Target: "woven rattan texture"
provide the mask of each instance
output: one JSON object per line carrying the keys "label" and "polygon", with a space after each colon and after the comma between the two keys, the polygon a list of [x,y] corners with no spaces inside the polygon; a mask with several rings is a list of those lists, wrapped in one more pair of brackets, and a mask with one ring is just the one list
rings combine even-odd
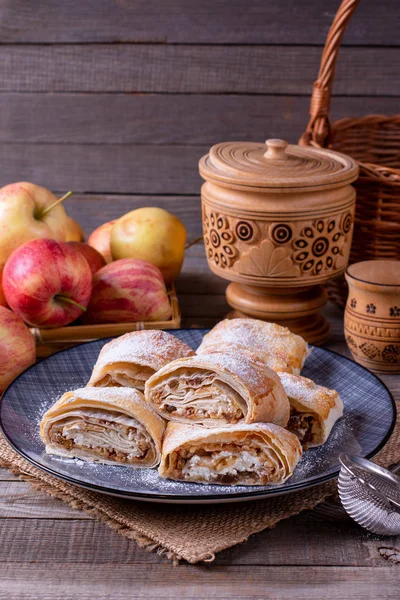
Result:
{"label": "woven rattan texture", "polygon": [[[371,115],[359,118],[346,118],[331,124],[329,117],[330,105],[336,60],[343,34],[359,0],[343,0],[330,29],[322,56],[318,78],[314,85],[310,109],[310,118],[307,128],[300,141],[301,144],[333,149],[349,155],[358,161],[360,166],[360,177],[354,184],[357,194],[357,199],[353,240],[350,258],[350,264],[361,260],[382,259],[400,259],[400,115],[387,116],[381,115]],[[347,294],[347,285],[343,277],[328,284],[329,297],[341,306],[345,305]]]}

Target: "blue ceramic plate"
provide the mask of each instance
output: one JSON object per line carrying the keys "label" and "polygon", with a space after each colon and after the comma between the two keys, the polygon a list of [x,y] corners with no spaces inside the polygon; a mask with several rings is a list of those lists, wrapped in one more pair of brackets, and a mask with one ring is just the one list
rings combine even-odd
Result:
{"label": "blue ceramic plate", "polygon": [[[292,477],[282,486],[226,486],[176,482],[159,478],[156,469],[133,469],[128,467],[104,465],[46,455],[39,433],[39,424],[43,414],[64,392],[84,386],[88,380],[100,349],[109,340],[101,340],[82,345],[57,353],[28,369],[15,380],[3,395],[0,410],[0,423],[4,434],[14,449],[26,459],[40,468],[62,479],[86,488],[122,497],[157,502],[190,503],[211,503],[239,501],[279,495],[306,488],[336,477],[339,471],[339,452],[371,457],[384,445],[394,427],[396,411],[392,396],[382,382],[369,371],[346,358],[324,349],[315,346],[301,373],[317,383],[338,390],[346,406],[344,417],[337,422],[326,444],[319,448],[311,449],[305,452]],[[195,349],[199,345],[206,330],[190,329],[171,332]]]}

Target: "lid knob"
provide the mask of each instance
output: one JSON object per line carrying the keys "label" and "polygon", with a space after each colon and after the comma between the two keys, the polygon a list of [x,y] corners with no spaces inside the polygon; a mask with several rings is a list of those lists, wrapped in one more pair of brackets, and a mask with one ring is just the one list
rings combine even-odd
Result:
{"label": "lid knob", "polygon": [[286,160],[286,149],[289,143],[280,139],[270,139],[265,142],[268,150],[264,153],[264,157],[268,159],[279,160]]}

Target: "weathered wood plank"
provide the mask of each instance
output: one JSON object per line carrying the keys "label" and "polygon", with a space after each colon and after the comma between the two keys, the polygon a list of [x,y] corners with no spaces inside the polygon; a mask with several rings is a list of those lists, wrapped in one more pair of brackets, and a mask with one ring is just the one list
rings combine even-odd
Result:
{"label": "weathered wood plank", "polygon": [[[126,2],[115,2],[111,0],[69,0],[68,4],[60,0],[42,0],[38,3],[30,3],[23,0],[3,3],[0,10],[0,37],[3,42],[64,42],[117,42],[122,41],[176,43],[226,43],[259,44],[263,43],[318,44],[324,43],[327,32],[339,4],[338,0],[325,1],[323,8],[319,2],[299,2],[295,0],[280,0],[279,5],[261,0],[204,0],[200,3],[177,0],[166,2],[161,0]],[[346,31],[345,43],[358,44],[397,44],[400,25],[397,0],[385,0],[385,10],[377,10],[375,0],[364,0]]]}
{"label": "weathered wood plank", "polygon": [[[195,289],[198,295],[203,295],[203,303],[213,303],[213,296],[219,296],[225,293],[225,289],[229,283],[228,281],[218,277],[210,272],[204,254],[201,256],[194,256],[190,255],[193,249],[189,249],[186,254],[182,271],[180,276],[176,283],[178,294],[180,298],[184,295],[192,295]],[[193,317],[207,316],[202,313],[197,315],[191,311]]]}
{"label": "weathered wood plank", "polygon": [[[310,100],[308,96],[224,95],[149,94],[139,95],[115,94],[76,94],[2,93],[0,97],[0,142],[122,144],[212,144],[224,140],[246,140],[263,141],[267,138],[280,137],[296,143],[307,124]],[[398,98],[374,97],[336,97],[332,104],[332,119],[353,115],[362,116],[370,113],[381,114],[396,114],[399,110]]]}
{"label": "weathered wood plank", "polygon": [[[74,193],[65,204],[66,211],[81,224],[87,236],[97,227],[103,223],[118,218],[124,214],[137,208],[152,206],[161,207],[178,216],[184,223],[188,233],[188,240],[196,238],[202,234],[201,209],[200,196],[173,196],[151,195],[124,195],[102,194],[86,194]],[[204,255],[203,245],[191,247],[190,252],[199,255]],[[63,193],[62,189],[52,188],[57,195]],[[71,180],[70,186],[73,190],[75,181]]]}
{"label": "weathered wood plank", "polygon": [[[186,292],[179,296],[180,304],[182,312],[186,319],[208,318],[221,319],[230,309],[229,305],[227,304],[225,295],[212,295],[195,294],[191,295]],[[186,290],[190,291],[190,286],[186,285]]]}
{"label": "weathered wood plank", "polygon": [[[350,521],[339,522],[317,519],[304,514],[282,522],[274,528],[253,536],[245,543],[217,554],[214,565],[244,565],[289,566],[293,565],[377,567],[383,564],[378,552],[378,547],[384,545],[399,545],[400,538],[380,538],[370,535]],[[154,553],[150,554],[137,546],[135,542],[119,535],[111,529],[95,520],[85,519],[76,520],[58,517],[54,520],[56,503],[61,504],[54,499],[48,508],[48,517],[40,519],[26,518],[0,519],[0,531],[2,543],[0,547],[0,563],[28,562],[33,563],[83,563],[89,565],[108,563],[126,564],[151,563],[160,563],[160,558]],[[330,544],[325,543],[328,535]]]}
{"label": "weathered wood plank", "polygon": [[198,194],[202,183],[198,170],[198,159],[208,151],[208,146],[148,146],[102,145],[24,144],[14,144],[0,145],[0,185],[15,181],[31,181],[54,190],[69,189],[73,188],[76,192],[102,192],[146,194]]}
{"label": "weathered wood plank", "polygon": [[38,492],[27,483],[20,481],[0,481],[0,519],[5,518],[24,518],[28,519],[47,518],[60,519],[72,519],[89,518],[85,514],[71,508],[66,504],[55,499],[43,492]]}
{"label": "weathered wood plank", "polygon": [[[246,46],[150,45],[146,44],[130,45],[119,44],[111,45],[96,44],[92,45],[0,45],[0,91],[39,92],[143,92],[194,93],[299,94],[309,95],[319,67],[321,48],[313,46]],[[334,93],[340,95],[400,96],[400,67],[397,48],[345,47],[341,52],[335,80]]]}
{"label": "weathered wood plank", "polygon": [[6,469],[0,469],[0,481],[18,481],[18,478]]}
{"label": "weathered wood plank", "polygon": [[389,566],[371,568],[333,567],[266,567],[254,566],[250,569],[236,566],[220,567],[216,566],[198,567],[183,565],[177,570],[167,564],[142,566],[105,564],[91,566],[75,564],[69,569],[62,563],[53,563],[51,569],[46,565],[39,565],[34,568],[28,563],[1,564],[0,571],[0,597],[9,600],[26,600],[40,596],[41,600],[92,600],[94,596],[99,600],[116,600],[152,598],[166,600],[175,600],[177,596],[190,600],[207,598],[214,599],[250,599],[271,598],[277,600],[295,597],[299,600],[319,600],[323,598],[338,600],[350,597],[354,600],[364,600],[368,598],[395,598],[398,592],[399,574]]}

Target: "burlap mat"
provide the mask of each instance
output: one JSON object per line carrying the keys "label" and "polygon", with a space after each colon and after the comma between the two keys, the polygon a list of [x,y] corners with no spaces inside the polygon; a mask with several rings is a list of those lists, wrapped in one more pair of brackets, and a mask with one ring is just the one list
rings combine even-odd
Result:
{"label": "burlap mat", "polygon": [[[217,552],[245,541],[250,535],[272,527],[280,521],[307,509],[311,509],[336,492],[336,482],[332,481],[304,491],[270,499],[234,504],[199,506],[165,505],[123,500],[88,491],[62,481],[38,469],[26,461],[13,451],[4,438],[0,435],[0,467],[7,468],[36,488],[58,498],[72,507],[86,512],[127,538],[135,540],[140,546],[165,556],[175,562],[183,559],[191,563],[212,561]],[[400,419],[398,418],[395,430],[389,441],[377,457],[376,461],[384,467],[400,461]]]}

